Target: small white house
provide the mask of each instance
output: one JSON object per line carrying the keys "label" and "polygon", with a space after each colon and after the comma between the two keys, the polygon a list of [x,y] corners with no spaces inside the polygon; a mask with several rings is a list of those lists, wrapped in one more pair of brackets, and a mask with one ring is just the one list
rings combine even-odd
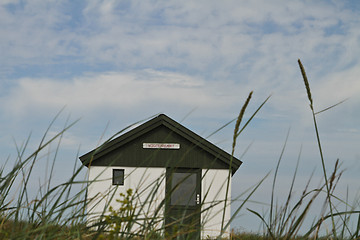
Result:
{"label": "small white house", "polygon": [[195,239],[218,236],[223,226],[225,233],[229,233],[230,227],[226,226],[230,218],[231,178],[240,166],[242,162],[165,115],[161,114],[156,117],[133,129],[111,141],[105,143],[100,147],[80,157],[81,162],[89,168],[89,182],[87,194],[88,203],[87,212],[89,222],[96,220],[99,216],[109,214],[109,207],[117,209],[122,205],[115,199],[121,199],[120,193],[126,195],[127,189],[132,189],[132,205],[136,214],[136,222],[130,230],[141,235],[141,229],[161,229],[161,234],[168,236],[175,234],[182,234]]}

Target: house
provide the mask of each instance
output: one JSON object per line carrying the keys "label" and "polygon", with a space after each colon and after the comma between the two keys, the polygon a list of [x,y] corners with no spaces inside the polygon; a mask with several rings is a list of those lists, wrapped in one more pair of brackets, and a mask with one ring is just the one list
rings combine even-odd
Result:
{"label": "house", "polygon": [[[196,239],[218,236],[230,218],[231,178],[240,166],[242,162],[165,115],[161,114],[152,119],[80,157],[81,162],[89,168],[89,182],[87,198],[92,200],[87,207],[88,218],[93,220],[101,214],[108,214],[109,205],[114,209],[121,207],[118,200],[121,193],[125,195],[128,189],[133,189],[132,204],[138,221],[132,226],[132,231],[140,233],[140,228],[148,227],[165,230],[162,234],[176,234],[186,233]],[[229,233],[229,225],[224,231]]]}

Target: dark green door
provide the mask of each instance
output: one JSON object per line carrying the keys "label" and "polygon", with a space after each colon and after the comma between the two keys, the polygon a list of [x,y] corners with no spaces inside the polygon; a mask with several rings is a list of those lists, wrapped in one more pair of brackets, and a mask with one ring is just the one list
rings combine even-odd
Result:
{"label": "dark green door", "polygon": [[167,238],[174,239],[200,239],[200,235],[201,199],[201,169],[195,169],[177,168],[179,169],[168,168],[166,175],[166,195],[165,218],[166,232]]}

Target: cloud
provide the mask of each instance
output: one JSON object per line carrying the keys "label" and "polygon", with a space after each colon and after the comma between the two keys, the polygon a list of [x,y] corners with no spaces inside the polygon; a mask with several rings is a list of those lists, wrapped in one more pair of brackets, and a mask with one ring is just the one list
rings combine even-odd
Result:
{"label": "cloud", "polygon": [[233,88],[234,82],[206,82],[200,78],[197,78],[182,74],[171,72],[162,72],[149,69],[135,73],[134,72],[124,73],[108,73],[96,74],[75,78],[68,81],[63,81],[51,79],[34,79],[28,78],[20,79],[17,84],[3,99],[2,108],[11,114],[17,115],[25,114],[34,108],[46,110],[49,109],[59,109],[65,105],[75,112],[82,113],[80,112],[96,111],[100,109],[110,109],[125,110],[135,108],[157,106],[178,106],[192,108],[196,106],[207,109],[218,109],[225,104],[229,104],[228,96],[221,95],[222,91],[225,94]]}
{"label": "cloud", "polygon": [[[275,76],[280,71],[265,67],[264,62],[264,70],[253,81],[245,82],[238,82],[230,80],[224,80],[210,81],[203,78],[175,72],[150,69],[135,71],[122,72],[90,73],[69,79],[31,78],[22,78],[12,83],[7,92],[3,92],[0,107],[4,116],[9,119],[26,119],[30,116],[48,116],[50,112],[54,114],[64,106],[76,117],[83,117],[105,121],[120,117],[125,113],[132,115],[131,122],[160,112],[169,113],[175,113],[182,117],[193,108],[197,107],[197,114],[210,119],[218,118],[222,124],[236,116],[251,89],[255,91],[253,98],[247,112],[249,116],[269,94],[273,94],[269,101],[261,111],[257,118],[262,121],[262,128],[257,129],[256,133],[267,127],[273,129],[271,134],[276,134],[276,129],[285,128],[292,125],[299,129],[305,128],[312,130],[312,124],[304,84],[298,67],[294,64],[293,68],[286,68],[278,80]],[[357,96],[360,91],[360,85],[356,82],[360,70],[352,69],[334,75],[330,78],[323,77],[319,80],[311,81],[311,86],[317,111],[320,110],[348,97],[354,96],[350,101],[324,114],[325,118],[322,118],[322,126],[332,126],[334,121],[343,122],[334,129],[358,129],[356,123],[348,122],[359,114],[352,111],[358,108],[360,102]],[[346,121],[337,113],[340,108],[343,115],[352,116],[352,118]],[[278,81],[286,79],[288,75],[295,78],[283,82]],[[271,81],[267,80],[273,74],[275,79]],[[308,74],[309,79],[313,80],[312,75]]]}
{"label": "cloud", "polygon": [[74,46],[69,46],[69,42],[75,37],[69,31],[61,32],[64,30],[60,27],[69,22],[69,18],[63,10],[61,3],[52,3],[40,1],[19,2],[15,1],[12,4],[0,6],[0,35],[4,37],[0,38],[0,43],[2,54],[7,57],[0,59],[1,64],[8,66],[27,64],[31,65],[49,63],[57,57],[66,55],[70,56],[74,54],[70,53]]}
{"label": "cloud", "polygon": [[20,1],[18,0],[2,0],[0,3],[0,5],[15,4],[16,4]]}
{"label": "cloud", "polygon": [[[291,58],[305,58],[317,63],[326,57],[328,66],[344,66],[356,60],[359,31],[356,31],[357,15],[339,6],[325,2],[306,4],[300,1],[287,2],[249,1],[223,3],[203,1],[170,2],[153,4],[134,1],[127,3],[115,1],[99,1],[93,0],[82,6],[73,5],[69,3],[57,4],[46,4],[41,1],[28,2],[12,12],[1,7],[2,25],[0,33],[3,37],[0,43],[3,47],[4,65],[16,67],[19,63],[29,65],[38,64],[61,63],[64,57],[69,64],[87,63],[89,67],[103,64],[118,69],[142,69],[146,68],[180,70],[188,74],[198,74],[205,75],[207,79],[226,78],[233,80],[242,73],[264,70],[264,64],[275,63],[274,67],[279,68]],[[69,6],[81,10],[71,11]]]}
{"label": "cloud", "polygon": [[[130,3],[111,1],[106,2],[93,0],[83,5],[73,5],[69,2],[61,4],[46,4],[41,1],[27,2],[11,10],[1,6],[0,46],[4,55],[1,73],[11,78],[2,83],[12,81],[2,93],[2,111],[8,116],[25,116],[32,112],[46,113],[51,109],[60,109],[65,105],[74,114],[85,116],[114,111],[153,114],[158,112],[169,111],[185,113],[196,107],[201,111],[199,115],[230,119],[237,114],[245,98],[251,90],[255,91],[250,108],[257,105],[271,93],[271,99],[261,113],[261,117],[276,124],[279,119],[290,124],[311,126],[305,90],[296,60],[300,57],[306,69],[317,106],[321,109],[350,96],[356,96],[360,90],[356,81],[359,67],[359,44],[358,15],[342,6],[324,2],[309,4],[299,1],[285,2],[251,1],[219,3],[215,1],[150,3],[134,1]],[[58,79],[48,75],[53,69],[59,73]],[[352,109],[357,109],[359,102],[356,98],[352,103]],[[60,75],[69,70],[68,76]],[[103,117],[111,118],[108,114]]]}

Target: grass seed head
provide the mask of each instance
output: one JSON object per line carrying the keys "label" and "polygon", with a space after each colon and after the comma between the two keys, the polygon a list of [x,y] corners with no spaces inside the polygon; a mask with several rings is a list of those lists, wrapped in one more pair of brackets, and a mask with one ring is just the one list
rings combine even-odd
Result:
{"label": "grass seed head", "polygon": [[248,104],[249,104],[251,97],[252,97],[253,91],[251,91],[246,101],[242,107],[237,119],[234,130],[233,141],[232,151],[232,155],[233,155],[236,143],[236,140],[239,134],[239,127],[241,122],[246,109]]}
{"label": "grass seed head", "polygon": [[309,84],[306,74],[305,70],[300,60],[301,59],[298,59],[298,63],[303,77],[307,93],[309,101],[310,101],[310,106],[313,110],[313,102],[312,98]]}

